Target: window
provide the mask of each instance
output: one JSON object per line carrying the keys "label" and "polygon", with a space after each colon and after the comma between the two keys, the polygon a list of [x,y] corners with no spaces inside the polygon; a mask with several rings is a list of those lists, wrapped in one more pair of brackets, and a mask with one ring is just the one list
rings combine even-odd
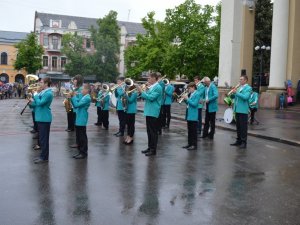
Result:
{"label": "window", "polygon": [[48,46],[48,36],[46,35],[44,35],[43,40],[43,44],[44,46]]}
{"label": "window", "polygon": [[90,39],[86,39],[86,48],[90,48],[91,47],[91,43]]}
{"label": "window", "polygon": [[54,49],[56,49],[57,51],[58,47],[58,37],[57,36],[53,36],[52,39],[53,50]]}
{"label": "window", "polygon": [[43,56],[43,67],[48,67],[48,56]]}
{"label": "window", "polygon": [[52,68],[56,68],[55,69],[57,68],[57,63],[58,59],[57,56],[52,56]]}
{"label": "window", "polygon": [[64,68],[66,63],[66,59],[67,61],[66,57],[61,57],[61,67]]}
{"label": "window", "polygon": [[52,24],[51,24],[53,28],[59,28],[60,26],[60,21],[58,20],[52,20]]}
{"label": "window", "polygon": [[1,55],[1,63],[0,64],[8,65],[7,64],[7,53],[6,52],[2,52]]}

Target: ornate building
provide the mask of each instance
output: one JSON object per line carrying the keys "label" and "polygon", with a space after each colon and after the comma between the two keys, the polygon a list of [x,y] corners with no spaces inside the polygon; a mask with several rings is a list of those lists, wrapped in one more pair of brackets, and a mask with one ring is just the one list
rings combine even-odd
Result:
{"label": "ornate building", "polygon": [[17,43],[25,39],[28,34],[29,33],[20,32],[4,31],[0,31],[0,80],[4,83],[20,82],[21,80],[24,84],[26,72],[23,70],[18,70],[20,71],[15,70],[13,65],[17,55],[17,49],[13,46]]}
{"label": "ornate building", "polygon": [[[92,25],[97,26],[97,18],[89,18],[70,16],[36,12],[35,15],[34,26],[34,30],[38,35],[40,44],[44,47],[45,51],[43,58],[43,68],[39,73],[43,73],[56,75],[64,73],[64,66],[67,62],[68,59],[61,53],[61,40],[63,34],[76,32],[84,38],[84,46],[87,51],[92,53],[94,52],[94,48],[89,29]],[[118,65],[120,75],[125,75],[126,69],[124,63],[124,51],[128,45],[136,40],[136,35],[140,33],[144,35],[145,31],[140,23],[118,21],[121,35],[120,38],[120,61]]]}

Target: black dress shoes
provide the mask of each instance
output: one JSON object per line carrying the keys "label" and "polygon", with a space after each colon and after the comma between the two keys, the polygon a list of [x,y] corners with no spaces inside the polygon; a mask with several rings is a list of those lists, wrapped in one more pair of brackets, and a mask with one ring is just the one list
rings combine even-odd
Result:
{"label": "black dress shoes", "polygon": [[102,124],[98,123],[94,123],[94,125],[98,126],[102,126]]}
{"label": "black dress shoes", "polygon": [[191,146],[186,149],[188,150],[190,151],[191,150],[197,150],[197,147],[195,146]]}
{"label": "black dress shoes", "polygon": [[88,156],[87,155],[81,154],[78,155],[73,158],[78,159],[84,159]]}
{"label": "black dress shoes", "polygon": [[162,131],[160,131],[162,130],[158,131],[158,135],[162,135]]}
{"label": "black dress shoes", "polygon": [[82,153],[78,153],[74,155],[71,157],[74,158],[80,155]]}
{"label": "black dress shoes", "polygon": [[33,130],[30,131],[30,133],[35,134],[37,131],[33,129]]}
{"label": "black dress shoes", "polygon": [[122,132],[117,131],[119,132],[114,133],[115,136],[121,133]]}
{"label": "black dress shoes", "polygon": [[156,155],[156,151],[152,150],[148,150],[150,151],[146,153],[145,156],[152,156]]}
{"label": "black dress shoes", "polygon": [[246,145],[247,147],[246,143],[243,142],[239,147],[241,149],[246,149]]}
{"label": "black dress shoes", "polygon": [[119,133],[114,136],[118,137],[123,137],[125,135],[123,133]]}
{"label": "black dress shoes", "polygon": [[141,153],[145,154],[149,152],[150,150],[150,148],[146,148],[148,149],[141,151]]}
{"label": "black dress shoes", "polygon": [[186,146],[181,147],[184,148],[186,149],[190,147],[190,145],[186,145]]}
{"label": "black dress shoes", "polygon": [[204,138],[202,139],[209,137],[207,135],[203,135],[199,137],[202,138]]}
{"label": "black dress shoes", "polygon": [[229,145],[233,146],[239,146],[243,143],[236,141],[236,142]]}
{"label": "black dress shoes", "polygon": [[73,145],[68,146],[71,148],[78,148],[78,145],[77,144],[73,144]]}
{"label": "black dress shoes", "polygon": [[44,160],[40,158],[39,158],[35,160],[34,159],[34,164],[39,164],[48,163],[48,160]]}

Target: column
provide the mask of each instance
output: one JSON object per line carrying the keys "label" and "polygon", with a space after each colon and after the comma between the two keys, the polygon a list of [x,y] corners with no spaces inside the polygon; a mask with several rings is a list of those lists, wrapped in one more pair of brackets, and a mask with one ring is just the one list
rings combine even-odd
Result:
{"label": "column", "polygon": [[289,16],[289,0],[274,0],[273,5],[273,22],[272,35],[271,54],[270,77],[269,86],[269,90],[280,90],[284,89],[284,82],[287,76],[287,62],[288,40]]}
{"label": "column", "polygon": [[219,77],[219,81],[218,83],[219,87],[225,87],[227,83],[230,86],[235,86],[238,82],[241,71],[240,70],[241,43],[242,35],[242,26],[243,6],[242,1],[228,0],[222,0],[222,8],[221,19],[222,17],[221,26],[220,42]]}

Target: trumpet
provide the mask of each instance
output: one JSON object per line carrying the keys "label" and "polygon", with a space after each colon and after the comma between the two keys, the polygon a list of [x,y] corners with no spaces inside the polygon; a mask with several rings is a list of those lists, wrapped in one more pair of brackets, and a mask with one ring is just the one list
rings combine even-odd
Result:
{"label": "trumpet", "polygon": [[165,74],[164,76],[163,76],[156,81],[159,82],[162,80],[165,80],[166,79],[167,81],[166,76]]}
{"label": "trumpet", "polygon": [[233,103],[231,97],[230,97],[233,93],[234,89],[236,89],[240,87],[240,83],[238,84],[234,87],[234,88],[229,91],[224,99],[224,103],[228,105],[229,106],[231,106]]}
{"label": "trumpet", "polygon": [[189,94],[188,89],[185,89],[178,97],[177,101],[180,105],[184,100],[184,97],[188,95]]}

